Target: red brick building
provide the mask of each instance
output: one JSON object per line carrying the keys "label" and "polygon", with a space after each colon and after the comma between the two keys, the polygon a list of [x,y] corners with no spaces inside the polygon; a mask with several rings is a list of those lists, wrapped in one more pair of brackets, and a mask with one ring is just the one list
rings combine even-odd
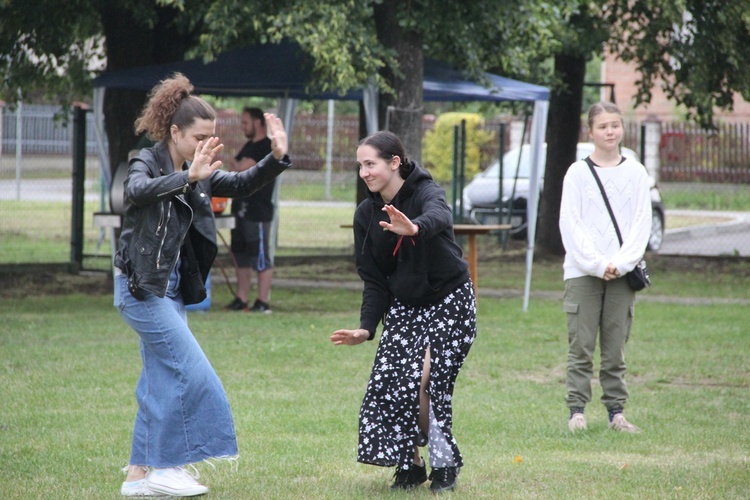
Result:
{"label": "red brick building", "polygon": [[[640,121],[650,118],[665,122],[682,119],[685,113],[664,95],[658,82],[653,86],[651,103],[639,106],[637,109],[633,109],[636,92],[636,81],[641,77],[633,64],[623,62],[610,54],[603,60],[601,82],[614,84],[615,101],[628,119]],[[750,102],[744,101],[738,93],[735,98],[733,112],[717,111],[716,115],[719,121],[726,123],[745,122],[750,121]],[[610,94],[608,89],[602,89],[602,99],[609,99]]]}

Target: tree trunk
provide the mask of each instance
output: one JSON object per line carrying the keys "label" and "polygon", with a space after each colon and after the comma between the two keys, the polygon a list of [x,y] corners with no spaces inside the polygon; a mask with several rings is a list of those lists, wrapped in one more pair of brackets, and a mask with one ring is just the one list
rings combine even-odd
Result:
{"label": "tree trunk", "polygon": [[[358,205],[366,199],[368,187],[359,175],[359,171],[358,168],[354,175],[356,176],[356,204]],[[365,114],[365,109],[363,101],[359,101],[359,139],[361,140],[367,136],[367,122]]]}
{"label": "tree trunk", "polygon": [[[179,11],[172,7],[154,7],[154,26],[146,26],[139,23],[130,10],[122,6],[121,2],[101,2],[99,14],[102,23],[104,36],[106,40],[107,70],[111,71],[154,64],[159,64],[183,60],[186,50],[197,42],[196,32],[185,32],[176,19]],[[105,93],[103,108],[105,116],[105,128],[108,140],[110,167],[113,173],[120,163],[127,160],[128,152],[136,147],[139,138],[134,133],[134,122],[141,112],[146,101],[147,92],[108,89]]]}
{"label": "tree trunk", "polygon": [[381,93],[378,108],[378,117],[381,130],[390,130],[400,137],[406,149],[406,155],[411,159],[421,163],[422,146],[423,84],[423,40],[420,33],[403,29],[399,24],[398,6],[404,2],[400,0],[385,0],[381,3],[375,5],[375,22],[378,38],[384,46],[395,51],[399,67],[397,71],[388,67],[384,68],[381,73],[394,90],[396,95]]}
{"label": "tree trunk", "polygon": [[544,188],[540,203],[536,243],[542,252],[552,255],[564,255],[565,251],[563,246],[559,229],[559,219],[563,180],[568,168],[575,160],[577,144],[581,127],[581,111],[586,62],[585,57],[580,55],[560,54],[554,58],[555,73],[561,80],[561,84],[553,89],[550,100],[546,139],[547,145],[546,166],[544,180]]}

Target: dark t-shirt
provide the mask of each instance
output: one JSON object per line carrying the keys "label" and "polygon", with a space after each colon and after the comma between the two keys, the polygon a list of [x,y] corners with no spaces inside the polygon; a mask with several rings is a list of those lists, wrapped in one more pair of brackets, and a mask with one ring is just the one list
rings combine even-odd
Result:
{"label": "dark t-shirt", "polygon": [[[274,185],[275,187],[275,180],[264,186],[250,197],[232,200],[232,214],[245,220],[257,222],[269,222],[273,220],[274,211],[273,198]],[[271,140],[267,137],[257,142],[247,142],[236,156],[235,159],[239,161],[244,158],[251,158],[257,163],[271,153]]]}

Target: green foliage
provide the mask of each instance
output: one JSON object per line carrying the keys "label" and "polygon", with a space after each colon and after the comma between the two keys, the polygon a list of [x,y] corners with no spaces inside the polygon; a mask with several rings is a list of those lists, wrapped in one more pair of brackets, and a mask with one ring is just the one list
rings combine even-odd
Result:
{"label": "green foliage", "polygon": [[83,0],[60,2],[53,0],[41,0],[30,6],[28,2],[17,0],[0,1],[0,82],[0,98],[14,104],[17,100],[26,99],[30,92],[41,90],[45,96],[54,96],[61,101],[68,103],[89,93],[92,73],[92,61],[101,61],[103,54],[101,27],[96,16],[88,13],[91,9],[90,2]]}
{"label": "green foliage", "polygon": [[450,63],[466,72],[467,76],[481,79],[482,72],[488,71],[511,77],[539,82],[542,75],[549,75],[540,67],[559,44],[560,33],[564,32],[563,21],[577,4],[577,0],[567,0],[554,2],[531,0],[511,2],[502,2],[495,0],[474,0],[470,2],[452,2],[424,0],[416,2],[403,2],[400,23],[423,34],[426,55]]}
{"label": "green foliage", "polygon": [[372,8],[370,4],[354,0],[309,2],[303,1],[280,3],[258,1],[250,2],[235,0],[227,0],[213,3],[208,13],[206,29],[201,38],[202,47],[205,52],[217,53],[231,46],[248,44],[248,39],[258,43],[277,43],[284,39],[291,39],[297,42],[305,53],[311,57],[311,67],[314,78],[309,89],[343,92],[362,86],[374,77],[383,90],[390,90],[388,83],[377,78],[378,71],[386,62],[393,63],[392,54],[388,53],[378,41],[374,27]]}
{"label": "green foliage", "polygon": [[713,128],[714,108],[732,109],[735,93],[739,91],[746,100],[750,100],[750,52],[746,49],[750,43],[750,7],[747,0],[706,1],[702,0],[654,0],[637,2],[620,0],[609,3],[605,15],[615,29],[609,43],[611,49],[625,61],[633,61],[642,76],[636,98],[637,103],[649,103],[651,96],[651,90],[656,83],[663,86],[666,95],[689,110],[688,118],[696,118],[705,128]]}
{"label": "green foliage", "polygon": [[[596,55],[586,64],[585,84],[600,83],[601,75],[602,60],[600,56]],[[594,85],[584,86],[583,93],[582,106],[581,113],[586,113],[590,106],[601,100],[601,87]],[[605,88],[606,100],[610,100],[610,96],[611,88]]]}
{"label": "green foliage", "polygon": [[481,166],[486,165],[490,159],[486,153],[486,147],[493,139],[494,134],[483,129],[484,120],[481,115],[470,113],[451,112],[440,115],[436,120],[434,129],[426,132],[423,151],[424,165],[438,182],[447,182],[453,178],[454,149],[454,131],[456,126],[460,127],[462,121],[466,120],[465,177],[469,179],[479,172]]}

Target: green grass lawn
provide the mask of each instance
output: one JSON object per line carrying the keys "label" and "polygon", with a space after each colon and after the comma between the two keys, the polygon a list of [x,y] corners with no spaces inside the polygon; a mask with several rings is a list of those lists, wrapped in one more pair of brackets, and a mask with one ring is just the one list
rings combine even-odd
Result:
{"label": "green grass lawn", "polygon": [[[567,432],[564,381],[566,350],[565,319],[558,299],[533,299],[528,313],[521,312],[521,298],[480,297],[477,340],[459,378],[454,398],[454,431],[466,460],[454,498],[747,498],[750,481],[750,339],[747,335],[748,306],[719,302],[711,304],[653,300],[656,289],[640,294],[627,355],[631,396],[626,415],[645,431],[637,436],[608,431],[598,385],[588,411],[589,431],[575,436]],[[274,314],[258,316],[219,310],[230,298],[226,286],[214,282],[212,310],[190,313],[190,325],[221,377],[232,403],[241,455],[238,466],[200,464],[201,479],[212,488],[206,498],[227,499],[274,498],[429,498],[426,486],[411,495],[389,492],[392,470],[356,464],[357,414],[377,344],[334,348],[327,339],[333,329],[357,326],[360,294],[349,290],[317,290],[276,287],[273,292]],[[4,480],[1,498],[120,499],[121,469],[127,463],[135,408],[134,389],[140,367],[136,336],[118,316],[109,293],[45,296],[41,287],[37,295],[23,296],[5,292],[0,303],[0,380],[3,398],[0,413],[0,471]],[[556,264],[539,264],[534,289],[562,289]],[[484,271],[488,281],[516,283],[518,266],[495,263]],[[660,293],[669,293],[696,275],[662,271]],[[701,297],[741,298],[718,281],[702,285]],[[279,275],[293,276],[293,271],[279,269]]]}
{"label": "green grass lawn", "polygon": [[[353,250],[352,230],[340,229],[341,224],[351,224],[354,212],[355,187],[353,183],[344,185],[334,183],[330,188],[330,200],[325,200],[325,185],[318,183],[296,184],[281,184],[280,197],[282,202],[297,201],[296,207],[285,203],[279,208],[278,254],[292,256],[342,254]],[[70,261],[70,251],[72,208],[69,202],[0,200],[0,240],[2,244],[0,264],[64,263]],[[672,183],[663,189],[665,205],[669,211],[674,209],[750,211],[750,195],[743,185],[706,186],[696,183]],[[102,210],[99,202],[86,202],[83,221],[85,257],[96,256],[84,265],[88,268],[101,269],[101,257],[108,266],[111,250],[108,234],[92,226],[93,213]],[[714,216],[709,213],[697,215],[667,215],[667,229],[726,222],[726,217]],[[333,203],[310,206],[310,201],[352,202],[348,207]],[[229,240],[229,230],[222,230],[222,234]],[[490,238],[479,238],[485,242]],[[449,191],[447,199],[452,199]]]}

